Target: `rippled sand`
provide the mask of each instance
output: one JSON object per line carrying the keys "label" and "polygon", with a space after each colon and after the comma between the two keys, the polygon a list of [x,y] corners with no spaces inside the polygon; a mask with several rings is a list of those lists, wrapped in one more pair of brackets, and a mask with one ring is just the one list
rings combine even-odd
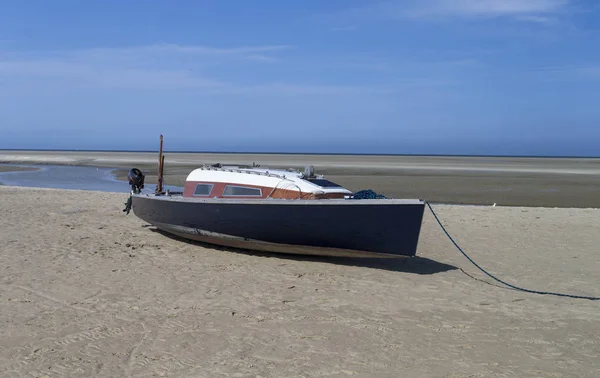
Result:
{"label": "rippled sand", "polygon": [[[190,244],[164,236],[131,215],[127,216],[121,211],[127,195],[105,193],[0,187],[0,324],[0,377],[103,377],[317,377],[593,377],[600,376],[600,302],[534,295],[497,287],[454,249],[427,211],[416,259],[398,261],[380,261],[294,257],[272,254],[254,254]],[[483,266],[507,280],[526,287],[600,296],[600,210],[497,207],[436,206],[437,212],[459,243]]]}

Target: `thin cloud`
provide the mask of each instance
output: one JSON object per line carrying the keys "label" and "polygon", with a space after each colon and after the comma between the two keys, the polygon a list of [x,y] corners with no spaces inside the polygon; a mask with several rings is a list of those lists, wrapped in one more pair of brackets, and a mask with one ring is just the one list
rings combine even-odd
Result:
{"label": "thin cloud", "polygon": [[522,15],[524,16],[519,16],[515,19],[519,21],[535,23],[545,25],[554,25],[558,23],[559,22],[557,18],[555,17],[544,16],[534,15]]}
{"label": "thin cloud", "polygon": [[159,51],[163,52],[186,53],[213,54],[222,55],[248,54],[270,52],[287,50],[293,47],[289,45],[274,45],[252,46],[248,46],[229,48],[222,48],[190,45],[168,44],[163,43],[140,47],[139,50],[149,51],[154,52]]}
{"label": "thin cloud", "polygon": [[568,81],[591,82],[600,81],[600,63],[598,64],[570,65],[562,66],[546,66],[533,68],[526,71],[531,74],[535,74],[539,78],[545,81],[551,82],[560,81],[564,82]]}
{"label": "thin cloud", "polygon": [[285,45],[274,45],[226,48],[164,44],[144,46],[136,46],[128,48],[96,48],[68,51],[33,52],[0,54],[0,79],[4,79],[18,86],[25,85],[29,88],[72,88],[92,90],[167,90],[194,90],[204,94],[245,95],[367,95],[392,93],[390,87],[365,84],[354,85],[350,83],[336,84],[327,83],[301,84],[297,82],[281,82],[276,78],[265,78],[260,81],[248,74],[244,79],[232,80],[223,71],[225,66],[236,71],[250,71],[254,65],[274,62],[278,54],[293,47]]}
{"label": "thin cloud", "polygon": [[207,46],[187,45],[161,43],[151,45],[116,48],[95,48],[79,50],[71,53],[72,56],[83,58],[89,57],[95,59],[103,58],[110,59],[125,59],[135,57],[149,57],[170,55],[181,58],[216,58],[245,59],[259,61],[275,61],[276,57],[273,55],[293,48],[293,46],[285,45],[270,45],[223,48]]}
{"label": "thin cloud", "polygon": [[295,96],[302,95],[321,96],[366,95],[390,95],[396,93],[398,89],[391,86],[361,85],[335,85],[313,84],[297,84],[275,83],[268,84],[233,86],[228,86],[220,88],[216,88],[212,93],[219,94],[250,95],[258,95]]}
{"label": "thin cloud", "polygon": [[530,15],[551,14],[559,11],[568,5],[569,0],[429,0],[419,2],[407,10],[407,15],[426,16],[455,16],[464,17],[515,16]]}
{"label": "thin cloud", "polygon": [[528,21],[539,23],[550,20],[555,16],[568,8],[571,2],[570,0],[403,0],[379,2],[362,7],[346,9],[334,14],[316,16],[316,18],[325,21],[338,23],[343,25],[361,22],[367,22],[391,20],[422,19],[449,19],[456,18],[471,19],[499,17],[519,18],[523,21]]}
{"label": "thin cloud", "polygon": [[596,65],[590,65],[577,68],[577,72],[587,78],[600,80],[600,64]]}
{"label": "thin cloud", "polygon": [[[186,54],[210,56],[222,56],[254,58],[258,56],[267,57],[267,54],[285,51],[293,48],[293,46],[287,45],[246,46],[229,48],[224,48],[201,46],[190,45],[168,44],[165,43],[161,44],[157,44],[128,49],[126,51],[151,54],[163,53],[178,54]],[[115,49],[105,49],[110,51]]]}
{"label": "thin cloud", "polygon": [[5,73],[7,80],[20,77],[26,80],[60,80],[63,85],[69,85],[73,87],[89,87],[98,89],[115,88],[125,89],[130,88],[142,89],[195,88],[210,88],[219,87],[223,85],[220,81],[208,78],[204,78],[194,75],[189,71],[173,69],[154,69],[134,68],[123,66],[107,66],[100,63],[85,63],[66,60],[60,61],[54,60],[22,61],[0,62],[0,77]]}

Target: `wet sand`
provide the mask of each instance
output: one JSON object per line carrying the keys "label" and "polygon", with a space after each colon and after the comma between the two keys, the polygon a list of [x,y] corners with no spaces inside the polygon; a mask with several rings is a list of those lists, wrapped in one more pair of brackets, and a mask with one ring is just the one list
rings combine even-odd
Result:
{"label": "wet sand", "polygon": [[[318,377],[600,377],[600,302],[534,295],[498,287],[460,256],[426,211],[416,259],[396,261],[308,258],[271,254],[256,254],[197,245],[166,237],[133,216],[121,212],[127,194],[0,187],[0,304],[0,377]],[[600,296],[600,209],[438,206],[434,207],[450,232],[476,261],[505,280],[530,288]]]}
{"label": "wet sand", "polygon": [[0,173],[9,172],[16,172],[29,171],[33,171],[37,169],[32,167],[18,166],[0,164]]}
{"label": "wet sand", "polygon": [[[181,186],[190,170],[204,163],[250,164],[254,162],[263,166],[301,168],[308,164],[314,165],[317,172],[353,191],[372,189],[390,197],[424,199],[433,203],[499,205],[512,206],[600,208],[600,159],[584,158],[521,158],[487,157],[388,156],[308,155],[178,153],[165,152],[165,164],[166,168],[165,183],[172,185]],[[58,152],[0,151],[0,163],[53,164],[88,165],[115,168],[118,177],[124,181],[129,168],[138,167],[148,174],[146,182],[150,185],[156,184],[157,153],[93,152]]]}

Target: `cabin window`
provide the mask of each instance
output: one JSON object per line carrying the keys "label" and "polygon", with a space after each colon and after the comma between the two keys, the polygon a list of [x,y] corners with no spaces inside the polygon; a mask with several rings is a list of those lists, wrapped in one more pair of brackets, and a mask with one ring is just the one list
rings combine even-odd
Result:
{"label": "cabin window", "polygon": [[308,179],[307,181],[311,182],[312,183],[321,187],[328,188],[334,188],[332,187],[338,188],[342,186],[335,183],[325,179]]}
{"label": "cabin window", "polygon": [[192,194],[195,196],[209,196],[212,190],[214,185],[212,184],[198,184],[195,189],[194,193]]}
{"label": "cabin window", "polygon": [[223,196],[257,196],[262,197],[262,192],[260,188],[252,188],[250,187],[236,186],[229,185],[224,188]]}

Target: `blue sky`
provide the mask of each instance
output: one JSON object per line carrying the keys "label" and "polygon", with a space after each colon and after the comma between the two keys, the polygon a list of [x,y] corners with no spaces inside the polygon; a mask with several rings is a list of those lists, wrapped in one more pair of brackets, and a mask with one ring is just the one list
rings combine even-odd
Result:
{"label": "blue sky", "polygon": [[380,1],[349,0],[259,1],[70,1],[0,0],[0,148],[156,149],[160,132],[164,134],[166,149],[229,151],[562,155],[600,155],[600,2],[569,0],[428,0]]}

